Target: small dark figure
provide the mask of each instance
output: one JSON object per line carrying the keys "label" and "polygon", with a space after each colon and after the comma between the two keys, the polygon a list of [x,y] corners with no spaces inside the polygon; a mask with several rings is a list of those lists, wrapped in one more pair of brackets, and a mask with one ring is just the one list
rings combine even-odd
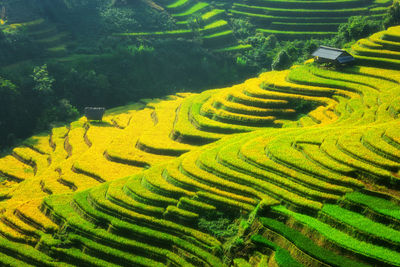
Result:
{"label": "small dark figure", "polygon": [[6,24],[7,20],[6,14],[6,10],[4,6],[3,5],[0,15],[0,26]]}
{"label": "small dark figure", "polygon": [[1,19],[6,20],[6,10],[4,6],[3,5],[2,10],[0,16]]}
{"label": "small dark figure", "polygon": [[103,107],[85,107],[84,111],[86,116],[88,120],[94,120],[101,121],[106,109]]}

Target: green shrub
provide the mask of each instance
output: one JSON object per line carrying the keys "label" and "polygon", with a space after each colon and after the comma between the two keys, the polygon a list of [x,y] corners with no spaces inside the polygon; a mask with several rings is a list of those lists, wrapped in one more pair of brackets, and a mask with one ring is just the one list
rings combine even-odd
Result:
{"label": "green shrub", "polygon": [[277,55],[271,65],[272,70],[282,70],[288,68],[292,63],[289,57],[287,52],[285,50],[281,50]]}
{"label": "green shrub", "polygon": [[234,33],[237,38],[243,40],[252,35],[254,31],[254,26],[249,20],[243,19],[237,19],[233,18],[235,19],[231,19],[231,26]]}
{"label": "green shrub", "polygon": [[398,0],[394,0],[392,5],[389,9],[388,12],[385,17],[383,23],[386,28],[400,24],[400,4]]}
{"label": "green shrub", "polygon": [[383,29],[382,22],[372,19],[372,17],[364,16],[352,16],[354,17],[349,17],[347,23],[344,23],[339,26],[337,36],[333,39],[337,46],[342,47],[344,46],[344,44],[352,41],[367,37],[368,36]]}
{"label": "green shrub", "polygon": [[236,235],[239,228],[237,224],[232,222],[234,220],[230,217],[226,217],[228,216],[224,213],[220,212],[209,212],[208,215],[200,217],[198,224],[199,229],[206,232],[210,234],[218,239],[227,239]]}

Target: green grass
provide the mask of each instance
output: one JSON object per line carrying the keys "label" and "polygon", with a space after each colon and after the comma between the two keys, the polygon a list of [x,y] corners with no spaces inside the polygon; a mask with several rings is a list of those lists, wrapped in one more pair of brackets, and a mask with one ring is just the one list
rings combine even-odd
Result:
{"label": "green grass", "polygon": [[282,206],[272,207],[273,210],[286,215],[292,217],[299,222],[305,224],[310,228],[316,231],[325,238],[337,244],[342,247],[347,249],[355,253],[363,255],[377,260],[386,262],[390,264],[399,265],[400,263],[400,253],[373,244],[360,241],[357,239],[353,238],[346,234],[310,216],[290,211]]}
{"label": "green grass", "polygon": [[116,33],[112,35],[117,36],[134,36],[139,37],[143,36],[156,37],[182,37],[189,36],[193,33],[192,32],[191,30],[171,30],[173,31],[167,31],[151,32],[147,32],[127,33]]}
{"label": "green grass", "polygon": [[1,236],[0,241],[0,253],[7,255],[4,259],[2,256],[0,262],[4,261],[5,262],[10,261],[10,256],[18,259],[13,263],[15,264],[19,262],[28,266],[30,264],[40,266],[55,266],[57,265],[50,256],[43,253],[28,245],[23,244],[14,242],[8,240]]}
{"label": "green grass", "polygon": [[357,44],[352,46],[352,49],[357,55],[361,56],[372,57],[382,58],[386,58],[394,60],[399,60],[400,58],[400,52],[389,50],[378,50],[375,48],[380,48],[375,46],[370,48],[359,45],[361,43],[357,43]]}
{"label": "green grass", "polygon": [[319,145],[314,144],[300,143],[301,144],[296,144],[299,150],[300,149],[308,157],[319,164],[335,172],[342,173],[346,175],[350,175],[351,172],[354,172],[354,168],[352,168],[342,163],[336,161],[329,157],[320,150]]}
{"label": "green grass", "polygon": [[20,266],[24,267],[33,266],[31,267],[35,266],[30,264],[31,263],[24,262],[20,260],[18,260],[13,257],[0,252],[0,264],[4,265],[5,266],[16,267],[20,267]]}
{"label": "green grass", "polygon": [[[174,126],[172,135],[176,141],[176,139],[183,141],[184,143],[197,144],[203,144],[212,142],[217,140],[227,135],[227,134],[210,132],[203,130],[198,129],[195,125],[196,125],[192,120],[191,110],[192,110],[193,103],[199,96],[195,95],[190,97],[183,102],[179,109],[177,113],[177,117]],[[205,94],[208,95],[208,93]]]}
{"label": "green grass", "polygon": [[324,37],[334,35],[337,33],[335,32],[329,32],[309,31],[289,31],[279,30],[261,29],[257,29],[257,32],[269,34],[281,35],[292,36],[299,36],[297,37],[303,36],[304,38],[313,36]]}
{"label": "green grass", "polygon": [[368,66],[376,67],[377,66],[394,69],[398,69],[400,66],[400,60],[392,59],[388,58],[376,57],[372,56],[356,55],[358,54],[354,55],[354,56],[359,63],[360,64]]}
{"label": "green grass", "polygon": [[193,200],[195,199],[190,199],[186,197],[181,197],[178,204],[178,208],[179,208],[197,213],[201,214],[205,214],[215,212],[216,210],[217,209],[213,206],[199,201]]}
{"label": "green grass", "polygon": [[225,11],[222,9],[214,9],[201,15],[201,18],[205,21],[206,21],[214,17],[224,13]]}
{"label": "green grass", "polygon": [[341,150],[351,155],[356,158],[359,158],[360,160],[381,168],[389,170],[395,171],[400,168],[400,163],[385,158],[377,154],[370,150],[361,143],[361,141],[363,134],[359,132],[353,132],[349,131],[341,136],[338,140],[338,146],[340,146]]}
{"label": "green grass", "polygon": [[346,195],[346,199],[359,205],[368,207],[370,209],[386,216],[388,216],[400,221],[400,206],[388,200],[382,198],[364,194],[359,192],[354,192]]}
{"label": "green grass", "polygon": [[252,6],[243,4],[235,3],[233,7],[238,8],[245,10],[253,11],[254,13],[263,12],[267,12],[268,14],[277,15],[283,14],[287,15],[292,14],[290,15],[296,14],[302,16],[320,16],[327,15],[328,17],[352,15],[355,13],[360,13],[365,12],[369,9],[366,7],[351,8],[335,9],[304,9],[298,8],[294,9],[280,8],[276,8],[257,6]]}
{"label": "green grass", "polygon": [[[246,173],[251,176],[262,180],[267,181],[293,192],[294,193],[304,197],[310,198],[314,200],[331,201],[337,200],[339,196],[335,194],[341,194],[350,190],[344,187],[322,182],[307,176],[300,173],[292,172],[291,173],[282,166],[276,165],[276,171],[272,168],[260,170],[245,160],[240,158],[240,148],[245,144],[241,142],[237,142],[239,143],[227,145],[218,152],[218,161],[227,168],[232,168],[243,173]],[[285,198],[286,193],[282,195],[285,199],[291,201],[289,197]],[[271,190],[271,193],[275,193],[279,191],[275,190]],[[258,181],[254,184],[261,183],[261,182]],[[318,186],[317,190],[313,189]]]}
{"label": "green grass", "polygon": [[[331,96],[333,93],[340,94],[339,88],[345,91],[354,92],[361,92],[359,87],[349,83],[338,80],[338,81],[327,78],[317,76],[312,73],[313,69],[308,66],[302,66],[292,70],[287,77],[290,82],[312,86],[318,87],[320,91],[321,96]],[[319,93],[317,90],[314,94]],[[343,95],[346,96],[345,93],[344,91]],[[330,88],[331,90],[327,89]]]}
{"label": "green grass", "polygon": [[[368,174],[372,175],[371,179],[375,179],[376,182],[381,183],[390,184],[393,178],[390,172],[366,163],[350,156],[340,150],[337,146],[337,136],[333,135],[327,137],[324,141],[321,146],[321,150],[334,159],[340,162],[356,169],[362,170]],[[336,135],[340,135],[339,131]]]}
{"label": "green grass", "polygon": [[[199,181],[188,176],[181,172],[180,167],[181,161],[177,161],[167,166],[166,171],[164,175],[165,179],[170,183],[190,191],[196,192],[195,201],[197,199],[199,192],[206,192],[209,199],[212,195],[219,196],[219,201],[214,203],[209,203],[206,198],[206,203],[213,206],[216,204],[225,208],[229,208],[236,209],[238,205],[240,206],[239,202],[253,203],[255,206],[255,201],[252,199],[232,193],[228,191],[221,190],[211,184],[202,183]],[[250,209],[250,206],[246,204],[246,208]]]}
{"label": "green grass", "polygon": [[[160,219],[135,212],[130,211],[120,206],[114,204],[104,198],[104,194],[107,190],[107,186],[103,186],[85,193],[80,194],[80,196],[75,199],[83,207],[85,207],[84,212],[90,211],[90,214],[101,221],[111,221],[115,219],[119,226],[115,228],[117,232],[119,227],[121,227],[122,234],[127,226],[134,230],[136,226],[143,225],[150,228],[161,229],[166,233],[172,233],[183,238],[187,237],[196,244],[208,249],[215,246],[219,246],[219,242],[215,239],[205,234],[191,228],[185,227],[179,224],[165,220]],[[131,223],[130,226],[119,223],[118,218],[112,218],[119,214]],[[84,199],[89,196],[91,205]],[[150,233],[157,233],[155,232],[147,232]],[[95,210],[92,205],[96,207]],[[125,230],[129,232],[129,229]]]}
{"label": "green grass", "polygon": [[248,50],[252,48],[253,47],[249,44],[240,44],[238,45],[230,46],[222,48],[216,49],[213,51],[218,53],[229,52],[235,52]]}
{"label": "green grass", "polygon": [[334,253],[329,250],[319,246],[314,242],[301,233],[287,226],[283,223],[271,218],[265,217],[261,217],[260,220],[264,226],[278,233],[286,238],[301,250],[313,257],[321,261],[330,265],[339,267],[342,266],[368,266],[368,265],[352,260]]}
{"label": "green grass", "polygon": [[149,267],[156,266],[165,266],[162,263],[145,257],[134,255],[124,252],[120,250],[108,247],[87,238],[74,234],[69,234],[69,240],[78,244],[85,247],[85,252],[92,255],[97,259],[102,259],[106,261],[114,263],[118,266],[120,264],[124,265],[128,265],[149,266]]}
{"label": "green grass", "polygon": [[192,197],[194,194],[191,192],[175,186],[170,184],[164,179],[163,174],[165,168],[165,164],[161,164],[148,171],[143,177],[142,182],[142,186],[155,193],[168,198],[172,198],[177,199],[183,196]]}
{"label": "green grass", "polygon": [[276,162],[301,172],[305,172],[311,176],[315,177],[323,181],[350,187],[363,187],[362,183],[353,178],[340,175],[322,168],[318,165],[311,161],[307,160],[303,154],[299,151],[295,149],[291,146],[294,138],[298,133],[294,132],[293,134],[289,134],[284,137],[286,138],[276,138],[271,141],[266,148],[266,152],[272,160]]}
{"label": "green grass", "polygon": [[194,99],[191,106],[189,110],[189,116],[192,120],[192,122],[197,124],[199,129],[205,131],[226,134],[236,133],[243,132],[249,132],[255,129],[244,125],[235,125],[228,123],[220,122],[211,118],[207,117],[207,114],[201,112],[202,106],[206,104],[206,102],[213,94],[218,92],[217,90],[215,91],[211,91],[203,93]]}
{"label": "green grass", "polygon": [[219,20],[217,21],[216,21],[212,23],[205,26],[202,30],[206,30],[214,28],[217,28],[228,25],[227,21],[223,20]]}
{"label": "green grass", "polygon": [[325,204],[322,209],[323,213],[346,225],[352,226],[352,232],[353,230],[364,232],[369,235],[393,242],[398,244],[400,241],[400,232],[393,229],[383,224],[375,222],[369,219],[358,213],[353,212],[335,205]]}
{"label": "green grass", "polygon": [[189,8],[189,9],[181,13],[176,14],[172,14],[172,16],[178,19],[179,19],[190,16],[190,15],[194,14],[199,11],[209,6],[209,4],[205,2],[199,2],[197,3]]}
{"label": "green grass", "polygon": [[182,209],[178,207],[174,206],[168,206],[165,213],[164,214],[165,217],[172,216],[172,218],[176,218],[176,217],[180,219],[192,221],[197,220],[199,217],[200,216],[196,213]]}
{"label": "green grass", "polygon": [[288,251],[280,247],[274,243],[265,238],[260,235],[254,235],[250,237],[252,241],[257,244],[262,245],[274,250],[275,252],[275,260],[278,266],[288,266],[297,267],[304,266],[301,264],[293,259]]}
{"label": "green grass", "polygon": [[113,181],[110,186],[107,192],[107,199],[113,203],[129,210],[137,212],[143,214],[156,217],[161,217],[165,210],[164,208],[150,205],[144,204],[135,200],[127,195],[124,191],[125,184],[129,178],[125,178],[117,181]]}
{"label": "green grass", "polygon": [[228,176],[220,177],[197,166],[196,162],[198,157],[198,153],[189,153],[182,159],[181,168],[182,173],[188,176],[193,179],[206,184],[210,186],[215,187],[223,191],[231,192],[239,196],[243,196],[249,199],[248,204],[256,204],[255,198],[259,197],[260,193],[250,187],[244,186],[232,179],[232,176]]}
{"label": "green grass", "polygon": [[[281,7],[306,7],[310,9],[325,8],[329,8],[333,9],[338,8],[342,8],[343,6],[350,7],[356,7],[364,4],[364,2],[359,0],[348,0],[326,1],[322,1],[318,0],[314,1],[307,1],[291,0],[287,1],[281,0],[269,0],[267,1],[263,0],[256,2],[262,6]],[[380,1],[386,1],[387,3],[387,0],[377,0]]]}
{"label": "green grass", "polygon": [[[259,197],[269,200],[270,204],[276,204],[276,199],[280,200],[286,203],[290,203],[295,206],[308,208],[313,210],[321,208],[321,204],[316,201],[308,199],[305,196],[318,199],[325,198],[331,198],[335,196],[312,190],[283,177],[276,175],[276,172],[267,172],[264,168],[262,169],[258,166],[251,165],[245,161],[238,158],[238,150],[243,144],[242,142],[232,143],[221,143],[225,148],[217,147],[203,152],[199,157],[199,163],[201,167],[221,177],[228,177],[232,180],[238,183],[246,185],[259,191]],[[249,136],[241,136],[239,139],[243,141],[256,138],[251,135]]]}
{"label": "green grass", "polygon": [[204,39],[211,39],[213,38],[229,36],[233,34],[233,31],[231,30],[226,30],[226,31],[214,33],[214,34],[207,35],[202,37]]}
{"label": "green grass", "polygon": [[142,186],[142,174],[140,174],[132,177],[128,182],[125,187],[125,192],[129,194],[134,199],[139,202],[149,205],[160,207],[165,207],[169,205],[173,205],[179,203],[176,199],[159,195],[148,190],[146,187]]}
{"label": "green grass", "polygon": [[83,253],[81,249],[73,248],[59,248],[55,247],[51,249],[52,254],[53,253],[59,258],[64,261],[68,261],[73,263],[76,265],[89,265],[106,267],[108,266],[117,267],[118,265],[93,257]]}
{"label": "green grass", "polygon": [[243,203],[218,195],[212,194],[208,192],[201,191],[197,193],[197,199],[198,199],[212,205],[216,205],[217,206],[222,210],[230,212],[231,210],[238,211],[251,212],[254,208],[254,206]]}
{"label": "green grass", "polygon": [[179,0],[167,6],[168,9],[172,9],[183,6],[189,2],[191,0]]}
{"label": "green grass", "polygon": [[[113,233],[129,237],[130,236],[142,236],[142,239],[151,244],[157,245],[159,243],[169,245],[175,244],[177,246],[202,258],[210,263],[210,264],[218,262],[218,259],[202,249],[188,242],[173,235],[166,233],[169,231],[162,231],[162,232],[154,230],[148,227],[139,226],[141,217],[142,223],[146,221],[146,216],[139,216],[133,213],[129,213],[124,209],[110,203],[103,199],[101,199],[102,193],[106,187],[103,186],[103,188],[99,187],[96,192],[90,193],[95,194],[89,198],[95,202],[97,208],[95,209],[90,205],[87,199],[89,192],[83,192],[75,196],[74,200],[84,213],[93,218],[99,223],[103,224],[105,223],[110,224],[110,231]],[[168,221],[159,221],[160,225],[168,225]],[[124,217],[124,221],[116,218],[118,214]],[[153,221],[155,224],[157,220],[148,217],[149,222]],[[143,248],[150,245],[142,245]],[[127,219],[130,223],[126,222]],[[175,223],[169,223],[173,225]],[[133,224],[134,222],[138,224]]]}

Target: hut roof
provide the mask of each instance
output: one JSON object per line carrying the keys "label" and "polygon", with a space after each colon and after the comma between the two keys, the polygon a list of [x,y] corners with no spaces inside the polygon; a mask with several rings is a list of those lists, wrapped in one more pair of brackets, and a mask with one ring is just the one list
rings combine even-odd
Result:
{"label": "hut roof", "polygon": [[354,57],[344,50],[326,46],[320,46],[312,55],[312,56],[321,58],[334,61],[336,60],[340,63],[345,63],[350,62],[354,60]]}
{"label": "hut roof", "polygon": [[103,107],[85,107],[84,112],[85,110],[85,116],[86,116],[88,120],[102,120],[102,118],[106,109]]}

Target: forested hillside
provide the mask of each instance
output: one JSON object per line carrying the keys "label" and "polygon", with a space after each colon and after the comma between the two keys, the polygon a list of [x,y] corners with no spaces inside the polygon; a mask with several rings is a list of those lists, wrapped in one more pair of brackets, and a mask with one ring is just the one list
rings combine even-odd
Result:
{"label": "forested hillside", "polygon": [[400,94],[400,27],[396,26],[354,42],[348,50],[355,58],[355,65],[340,67],[316,64],[313,60],[279,71],[269,71],[231,86],[194,93],[178,93],[155,99],[143,99],[133,104],[108,110],[102,122],[90,121],[83,117],[65,126],[52,128],[51,132],[32,136],[13,149],[12,153],[0,159],[1,194],[0,245],[0,262],[5,265],[22,266],[26,265],[45,266],[73,265],[106,266],[400,266],[400,136],[399,132]]}

